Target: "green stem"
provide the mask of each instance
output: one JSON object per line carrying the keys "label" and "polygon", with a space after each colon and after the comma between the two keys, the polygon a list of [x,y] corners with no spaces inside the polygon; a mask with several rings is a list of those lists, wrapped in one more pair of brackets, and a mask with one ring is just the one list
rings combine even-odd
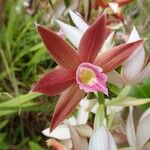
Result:
{"label": "green stem", "polygon": [[103,93],[98,92],[98,101],[100,105],[103,104],[104,106],[105,102],[105,98]]}
{"label": "green stem", "polygon": [[106,118],[106,125],[108,121],[107,110],[107,106],[105,104],[105,98],[103,93],[98,92],[98,101],[100,106],[103,105],[104,109],[103,108],[104,113],[103,111],[104,114],[104,118]]}

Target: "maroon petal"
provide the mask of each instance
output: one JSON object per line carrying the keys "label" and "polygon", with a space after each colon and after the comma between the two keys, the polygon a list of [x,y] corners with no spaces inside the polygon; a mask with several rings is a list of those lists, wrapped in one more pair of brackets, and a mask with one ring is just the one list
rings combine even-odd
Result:
{"label": "maroon petal", "polygon": [[41,79],[33,88],[32,90],[33,92],[37,92],[44,93],[44,94],[52,96],[60,94],[62,92],[72,85],[75,81],[75,73],[73,71],[67,70],[59,67],[57,68],[56,68],[52,70],[42,78]]}
{"label": "maroon petal", "polygon": [[54,113],[53,118],[51,124],[51,131],[55,129],[60,123],[68,117],[70,113],[74,111],[74,110],[78,105],[84,94],[84,91],[80,90],[77,84],[75,84],[73,85],[62,94],[57,103]]}
{"label": "maroon petal", "polygon": [[104,69],[102,70],[106,73],[111,71],[117,67],[125,61],[137,48],[143,44],[143,40],[141,40],[127,44],[123,44],[113,48],[112,49],[107,51],[104,53],[103,53],[97,57],[94,63],[96,65],[100,66],[100,67]]}
{"label": "maroon petal", "polygon": [[81,40],[79,47],[79,55],[81,59],[82,62],[88,62],[92,63],[95,59],[101,48],[105,40],[106,34],[106,15],[104,14],[102,14],[95,23],[88,28],[82,37]]}
{"label": "maroon petal", "polygon": [[79,63],[79,59],[78,55],[74,49],[68,44],[59,36],[53,32],[46,28],[40,25],[37,25],[37,29],[43,41],[49,52],[55,60],[59,65],[64,67],[67,68],[74,69],[74,70],[78,67]]}

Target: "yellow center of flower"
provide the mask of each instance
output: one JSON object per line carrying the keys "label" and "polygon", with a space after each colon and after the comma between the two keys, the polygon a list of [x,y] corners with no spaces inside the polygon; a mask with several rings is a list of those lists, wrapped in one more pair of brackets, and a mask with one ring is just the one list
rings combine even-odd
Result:
{"label": "yellow center of flower", "polygon": [[92,69],[84,67],[82,67],[81,69],[80,67],[79,76],[82,83],[87,84],[93,83],[96,79],[96,75],[94,71]]}

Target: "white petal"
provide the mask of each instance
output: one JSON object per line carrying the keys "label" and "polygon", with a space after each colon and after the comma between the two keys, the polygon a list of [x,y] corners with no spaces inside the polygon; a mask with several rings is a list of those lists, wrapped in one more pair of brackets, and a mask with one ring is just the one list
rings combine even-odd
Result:
{"label": "white petal", "polygon": [[76,119],[73,115],[73,117],[71,117],[68,119],[66,120],[73,126],[77,125],[76,124]]}
{"label": "white petal", "polygon": [[74,27],[64,23],[60,21],[56,20],[56,21],[60,27],[62,31],[63,31],[65,35],[76,48],[78,48],[80,41],[81,38],[83,34],[81,31]]}
{"label": "white petal", "polygon": [[108,4],[111,9],[112,10],[114,14],[119,12],[119,5],[117,3],[113,2],[109,2]]}
{"label": "white petal", "polygon": [[112,32],[112,34],[111,32],[105,41],[103,46],[101,50],[101,52],[104,52],[110,49],[111,47],[112,49],[113,43],[113,37],[115,32]]}
{"label": "white petal", "polygon": [[70,10],[69,9],[69,13],[71,17],[71,18],[78,29],[84,33],[87,29],[88,27],[87,23],[80,17],[82,16],[80,16],[74,12]]}
{"label": "white petal", "polygon": [[[140,72],[144,64],[145,58],[145,53],[144,48],[145,47],[141,46],[125,61],[125,63],[123,65],[123,75],[125,79],[129,82],[130,82],[135,79],[135,78]],[[133,27],[133,29],[131,33],[127,42],[128,43],[134,42],[141,39],[135,27]]]}
{"label": "white petal", "polygon": [[121,77],[117,71],[114,70],[108,73],[107,74],[108,82],[119,86],[122,85],[126,84],[125,83],[125,80]]}
{"label": "white petal", "polygon": [[150,63],[148,63],[146,67],[140,72],[136,78],[133,83],[135,84],[138,83],[142,83],[142,82],[150,77]]}
{"label": "white petal", "polygon": [[91,137],[89,143],[89,150],[117,150],[117,148],[114,140],[112,136],[107,129],[103,126],[99,127],[101,128],[97,128]]}
{"label": "white petal", "polygon": [[99,104],[97,102],[91,110],[91,113],[92,111],[95,115],[99,106]]}
{"label": "white petal", "polygon": [[133,107],[130,107],[129,111],[130,109],[129,114],[127,119],[126,128],[126,132],[129,145],[134,147],[135,145],[136,147],[136,139],[134,126],[133,113]]}
{"label": "white petal", "polygon": [[137,149],[139,150],[143,149],[142,148],[150,138],[150,109],[148,109],[142,116],[140,119],[139,124],[137,128],[137,135],[136,133],[137,141]]}
{"label": "white petal", "polygon": [[148,109],[144,112],[140,118],[139,122],[140,121],[141,121],[146,117],[149,115],[150,115],[150,108]]}
{"label": "white petal", "polygon": [[85,98],[81,100],[80,104],[81,108],[82,106],[85,110],[93,112],[92,110],[94,106],[95,108],[95,106],[97,102],[97,100],[95,99],[90,99],[90,100],[85,97]]}
{"label": "white petal", "polygon": [[58,18],[63,15],[63,14],[66,9],[66,7],[64,1],[59,1],[61,2],[56,4],[58,5],[56,5],[54,10],[53,11],[51,15],[51,23],[53,23],[54,19],[57,18]]}
{"label": "white petal", "polygon": [[57,36],[58,35],[64,39],[65,37],[64,33],[61,29],[57,32]]}
{"label": "white petal", "polygon": [[107,114],[111,114],[113,112],[119,112],[123,110],[123,107],[121,106],[108,106],[107,109]]}
{"label": "white petal", "polygon": [[65,124],[61,124],[63,125],[60,125],[56,128],[50,133],[50,128],[48,128],[42,131],[43,134],[48,137],[54,138],[60,140],[66,140],[71,138],[69,129]]}
{"label": "white petal", "polygon": [[88,99],[86,97],[82,99],[79,105],[84,108],[87,109],[89,107],[89,103],[90,103]]}
{"label": "white petal", "polygon": [[80,107],[78,111],[77,118],[76,122],[77,120],[77,125],[86,124],[88,120],[89,114],[89,113],[85,108],[81,107]]}

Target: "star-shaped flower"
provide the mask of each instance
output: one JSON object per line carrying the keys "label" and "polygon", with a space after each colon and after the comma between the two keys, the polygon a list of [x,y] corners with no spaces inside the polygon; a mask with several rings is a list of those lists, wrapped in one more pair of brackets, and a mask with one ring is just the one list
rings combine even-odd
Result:
{"label": "star-shaped flower", "polygon": [[40,25],[37,25],[37,29],[44,43],[52,57],[56,61],[59,66],[53,69],[42,78],[39,81],[32,89],[33,92],[38,92],[43,93],[47,95],[53,96],[62,93],[57,103],[53,116],[51,124],[51,130],[57,127],[78,105],[82,98],[85,94],[85,92],[89,92],[98,91],[108,95],[108,91],[106,85],[107,78],[106,74],[114,69],[124,62],[137,48],[143,44],[143,39],[132,43],[124,44],[115,47],[110,50],[103,53],[100,52],[106,37],[106,15],[102,14],[86,31],[83,35],[80,41],[78,51],[73,48],[72,46],[67,43],[59,36],[50,30]]}

